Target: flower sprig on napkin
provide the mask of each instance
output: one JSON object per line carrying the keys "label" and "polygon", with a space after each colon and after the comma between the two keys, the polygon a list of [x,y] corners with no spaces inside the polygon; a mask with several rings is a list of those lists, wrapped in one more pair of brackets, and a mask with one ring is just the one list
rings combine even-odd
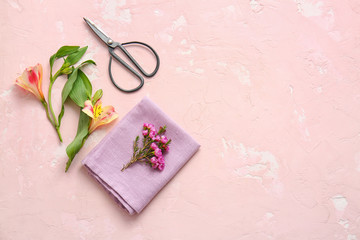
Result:
{"label": "flower sprig on napkin", "polygon": [[[68,170],[75,156],[80,150],[88,137],[98,126],[109,123],[119,117],[112,106],[107,106],[103,108],[100,100],[103,94],[100,88],[92,97],[92,85],[85,73],[81,69],[85,66],[91,64],[96,65],[94,61],[90,59],[83,62],[75,67],[75,65],[83,56],[87,50],[88,46],[81,48],[78,46],[63,46],[54,54],[50,58],[50,82],[48,92],[48,103],[45,99],[42,89],[42,85],[43,69],[41,64],[31,67],[26,68],[21,76],[16,79],[15,83],[22,88],[34,94],[42,103],[46,111],[47,118],[54,127],[58,135],[60,142],[62,142],[62,137],[60,131],[61,121],[65,111],[65,102],[69,98],[84,111],[80,111],[77,133],[73,141],[67,146],[66,151],[68,158],[66,165],[65,171]],[[57,78],[62,75],[67,75],[67,80],[62,90],[61,98],[61,110],[57,118],[52,106],[52,97],[51,99],[52,88]],[[61,58],[65,61],[53,76],[53,67],[56,60]]]}
{"label": "flower sprig on napkin", "polygon": [[122,172],[133,164],[137,162],[142,162],[147,164],[153,168],[153,169],[157,169],[161,171],[165,169],[165,159],[163,155],[165,151],[169,151],[169,144],[171,143],[171,139],[169,139],[164,135],[166,131],[166,125],[160,127],[158,131],[156,131],[154,124],[144,123],[142,132],[143,138],[142,142],[143,146],[141,149],[139,146],[139,136],[136,137],[133,146],[133,155],[130,161],[126,165],[125,164],[121,170]]}

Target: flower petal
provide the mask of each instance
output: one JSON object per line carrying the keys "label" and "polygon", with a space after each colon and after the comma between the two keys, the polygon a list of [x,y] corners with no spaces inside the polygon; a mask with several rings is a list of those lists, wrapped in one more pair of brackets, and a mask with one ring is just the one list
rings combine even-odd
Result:
{"label": "flower petal", "polygon": [[[42,101],[44,100],[44,96],[41,89],[41,82],[39,86],[37,79],[38,78],[35,72],[31,66],[23,71],[22,75],[17,78],[15,82],[15,84],[32,93],[40,100]],[[30,81],[34,82],[35,80],[36,84],[34,84],[30,83],[29,79],[30,77],[34,78]]]}
{"label": "flower petal", "polygon": [[84,104],[84,108],[81,110],[90,117],[94,119],[94,109],[90,100],[86,100]]}
{"label": "flower petal", "polygon": [[38,64],[34,67],[29,67],[25,69],[20,77],[16,79],[16,84],[25,89],[28,91],[32,92],[38,99],[43,100],[44,100],[44,96],[42,91],[42,68],[41,64]]}
{"label": "flower petal", "polygon": [[42,65],[38,63],[34,68],[34,71],[37,75],[38,80],[37,83],[37,87],[39,91],[42,95],[43,97],[42,86],[43,70]]}
{"label": "flower petal", "polygon": [[98,119],[93,119],[91,123],[90,124],[89,131],[90,133],[94,131],[99,126],[107,124],[111,122],[117,118],[118,118],[118,114],[115,112],[107,112],[109,113],[105,116],[103,116],[104,113],[101,114]]}
{"label": "flower petal", "polygon": [[101,99],[98,99],[94,105],[94,108],[96,108],[100,105],[101,107],[102,103]]}

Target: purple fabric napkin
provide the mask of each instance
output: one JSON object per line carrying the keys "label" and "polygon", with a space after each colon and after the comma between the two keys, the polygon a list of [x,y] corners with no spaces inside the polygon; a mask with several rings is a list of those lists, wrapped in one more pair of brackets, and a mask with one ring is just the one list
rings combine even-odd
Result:
{"label": "purple fabric napkin", "polygon": [[[156,105],[146,96],[142,101],[135,106],[85,158],[82,162],[89,172],[109,193],[116,201],[120,205],[131,214],[140,213],[155,196],[175,175],[196,152],[200,146],[197,142],[171,119]],[[172,140],[169,151],[164,154],[166,165],[163,171],[155,170],[148,166],[141,163],[135,163],[121,173],[122,166],[131,160],[133,152],[132,146],[135,137],[139,135],[141,144],[143,123],[153,123],[157,129],[161,126],[167,125],[166,136]]]}

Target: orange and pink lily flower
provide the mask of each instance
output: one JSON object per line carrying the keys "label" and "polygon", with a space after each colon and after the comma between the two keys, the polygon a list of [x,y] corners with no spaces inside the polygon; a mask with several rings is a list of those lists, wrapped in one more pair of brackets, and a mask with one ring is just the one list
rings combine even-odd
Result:
{"label": "orange and pink lily flower", "polygon": [[91,133],[98,127],[109,123],[116,119],[118,116],[113,106],[108,106],[102,107],[102,103],[100,99],[93,105],[92,106],[92,102],[89,100],[85,101],[84,108],[81,110],[90,117],[91,117],[91,122],[89,128],[89,133]]}
{"label": "orange and pink lily flower", "polygon": [[29,67],[25,69],[21,76],[20,76],[16,79],[15,83],[22,88],[34,94],[39,100],[43,102],[45,101],[43,92],[42,91],[42,85],[43,69],[41,64],[37,64],[37,65],[33,67]]}

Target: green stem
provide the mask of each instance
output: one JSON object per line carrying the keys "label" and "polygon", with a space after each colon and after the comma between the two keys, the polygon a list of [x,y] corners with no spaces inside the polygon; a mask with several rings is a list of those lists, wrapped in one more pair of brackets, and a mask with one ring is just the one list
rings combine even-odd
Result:
{"label": "green stem", "polygon": [[142,153],[149,145],[150,144],[155,141],[150,140],[147,142],[146,143],[143,147],[139,152],[140,153]]}
{"label": "green stem", "polygon": [[44,100],[42,101],[41,101],[46,111],[46,114],[48,119],[55,128],[55,123],[54,122],[51,118],[49,114],[48,106],[46,101]]}
{"label": "green stem", "polygon": [[[133,164],[138,161],[140,161],[145,158],[147,161],[151,161],[150,160],[148,157],[152,156],[148,154],[153,150],[148,146],[154,141],[148,137],[146,137],[145,140],[144,145],[138,153],[137,155],[134,151],[134,153],[132,159],[126,164],[125,164],[121,170],[122,171],[123,171],[129,167]],[[144,162],[146,162],[145,160]]]}
{"label": "green stem", "polygon": [[59,72],[58,70],[54,76],[50,75],[50,82],[49,86],[48,95],[49,106],[53,119],[53,124],[57,132],[60,142],[62,142],[62,137],[59,128],[60,127],[58,123],[52,106],[52,102],[51,97],[52,87],[56,79],[60,74],[60,69]]}
{"label": "green stem", "polygon": [[56,129],[60,142],[63,142],[62,138],[59,127],[56,127]]}

